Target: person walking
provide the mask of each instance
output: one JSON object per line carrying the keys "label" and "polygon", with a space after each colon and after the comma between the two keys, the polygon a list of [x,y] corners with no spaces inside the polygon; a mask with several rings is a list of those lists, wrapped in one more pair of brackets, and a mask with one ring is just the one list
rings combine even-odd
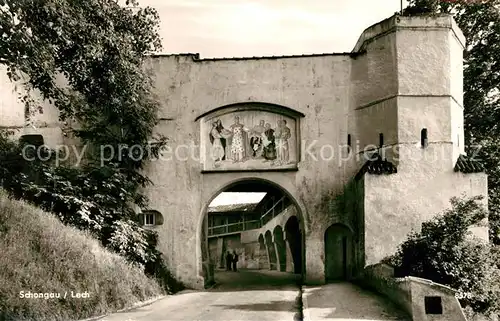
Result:
{"label": "person walking", "polygon": [[230,271],[232,266],[233,256],[229,250],[228,250],[225,257],[226,261],[226,271]]}
{"label": "person walking", "polygon": [[235,250],[233,250],[232,259],[232,270],[236,272],[237,270],[238,255]]}

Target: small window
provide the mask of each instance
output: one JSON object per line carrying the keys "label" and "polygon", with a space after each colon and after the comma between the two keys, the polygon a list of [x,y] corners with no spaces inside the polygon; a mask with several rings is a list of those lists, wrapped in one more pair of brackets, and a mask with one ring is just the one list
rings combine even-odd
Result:
{"label": "small window", "polygon": [[428,144],[428,141],[427,128],[423,128],[421,131],[421,146],[422,148],[426,148]]}
{"label": "small window", "polygon": [[40,146],[44,145],[44,139],[42,135],[36,134],[32,134],[30,135],[23,135],[19,138],[19,142],[23,145],[32,145],[36,148],[40,147]]}
{"label": "small window", "polygon": [[348,150],[350,153],[352,145],[351,136],[350,134],[347,135],[347,140]]}
{"label": "small window", "polygon": [[379,146],[380,148],[383,147],[384,143],[384,137],[383,133],[380,133],[379,136]]}
{"label": "small window", "polygon": [[138,220],[141,225],[146,226],[154,226],[163,225],[163,217],[161,213],[155,210],[146,210],[139,214],[139,218]]}
{"label": "small window", "polygon": [[145,213],[144,216],[144,225],[147,226],[155,225],[155,215],[152,213]]}
{"label": "small window", "polygon": [[22,154],[24,159],[33,161],[36,160],[48,161],[51,157],[50,151],[44,144],[44,139],[42,135],[38,134],[31,134],[29,135],[23,135],[19,138],[19,142],[22,147],[23,145]]}
{"label": "small window", "polygon": [[424,296],[425,309],[425,313],[428,314],[443,314],[442,301],[441,297],[437,296],[426,296],[425,298]]}

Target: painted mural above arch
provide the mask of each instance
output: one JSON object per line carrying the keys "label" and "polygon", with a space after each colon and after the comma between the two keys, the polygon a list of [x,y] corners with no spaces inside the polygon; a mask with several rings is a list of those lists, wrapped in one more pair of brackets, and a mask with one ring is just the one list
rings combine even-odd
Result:
{"label": "painted mural above arch", "polygon": [[216,110],[200,118],[201,156],[204,171],[235,171],[295,169],[300,158],[299,133],[299,115],[273,105],[268,106],[254,103],[249,103]]}

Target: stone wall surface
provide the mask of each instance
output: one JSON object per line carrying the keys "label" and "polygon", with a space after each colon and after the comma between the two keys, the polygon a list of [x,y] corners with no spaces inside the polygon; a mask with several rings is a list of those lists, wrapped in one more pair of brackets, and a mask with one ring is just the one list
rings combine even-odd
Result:
{"label": "stone wall surface", "polygon": [[367,266],[363,272],[361,277],[356,279],[355,282],[362,286],[374,291],[383,295],[396,304],[409,316],[413,316],[413,307],[411,293],[411,288],[409,283],[402,280],[398,280],[393,277],[394,273],[393,268],[383,264],[374,264],[376,265]]}
{"label": "stone wall surface", "polygon": [[[452,207],[450,201],[451,197],[487,195],[487,182],[486,175],[482,173],[470,174],[454,173],[453,169],[443,170],[431,163],[421,161],[408,168],[400,166],[397,175],[365,175],[365,189],[364,211],[365,223],[365,264],[369,265],[377,263],[383,258],[396,252],[398,245],[404,241],[412,230],[419,231],[422,223]],[[487,228],[476,228],[476,235],[487,240],[488,236]],[[487,209],[487,197],[483,204]]]}
{"label": "stone wall surface", "polygon": [[[392,267],[382,264],[376,264],[366,267],[361,277],[355,281],[361,285],[377,292],[383,295],[403,309],[410,316],[412,321],[467,321],[466,317],[456,296],[457,291],[446,286],[433,282],[429,280],[415,277],[393,278],[394,272]],[[425,300],[426,297],[440,298],[441,313],[435,313],[438,311],[426,311]]]}

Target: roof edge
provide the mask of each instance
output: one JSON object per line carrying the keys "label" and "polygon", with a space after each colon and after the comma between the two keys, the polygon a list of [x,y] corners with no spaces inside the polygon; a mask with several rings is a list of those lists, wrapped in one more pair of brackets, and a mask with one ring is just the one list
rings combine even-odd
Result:
{"label": "roof edge", "polygon": [[302,58],[322,57],[333,56],[342,56],[355,57],[361,54],[357,52],[343,52],[339,53],[328,53],[308,54],[286,55],[259,56],[255,56],[229,57],[220,57],[200,58],[200,53],[179,53],[175,54],[171,53],[151,53],[146,56],[153,58],[174,57],[191,57],[192,60],[196,62],[222,61],[255,60],[274,60],[279,59]]}

